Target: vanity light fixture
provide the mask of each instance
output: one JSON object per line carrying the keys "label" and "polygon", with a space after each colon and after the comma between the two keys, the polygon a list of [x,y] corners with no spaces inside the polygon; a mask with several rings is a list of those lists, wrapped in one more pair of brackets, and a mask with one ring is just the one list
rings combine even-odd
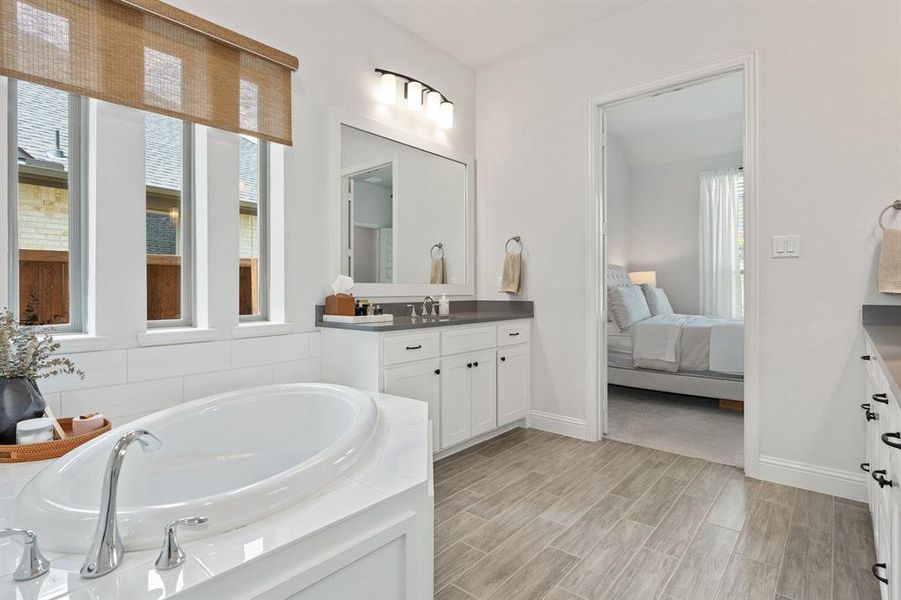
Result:
{"label": "vanity light fixture", "polygon": [[445,130],[453,127],[453,117],[454,107],[452,102],[439,91],[429,85],[403,74],[382,69],[374,69],[379,76],[379,83],[378,96],[381,103],[387,105],[394,105],[397,100],[397,90],[398,80],[404,80],[404,103],[408,109],[415,111],[421,111],[424,105],[426,117],[437,122],[438,126]]}

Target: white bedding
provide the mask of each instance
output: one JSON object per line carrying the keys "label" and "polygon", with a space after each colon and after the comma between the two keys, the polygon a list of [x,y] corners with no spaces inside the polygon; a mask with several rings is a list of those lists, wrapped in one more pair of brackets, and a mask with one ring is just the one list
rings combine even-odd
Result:
{"label": "white bedding", "polygon": [[608,333],[608,350],[612,352],[631,353],[634,367],[672,372],[686,371],[703,372],[709,371],[734,375],[743,375],[743,357],[742,322],[738,321],[694,315],[657,315],[634,324],[621,334]]}

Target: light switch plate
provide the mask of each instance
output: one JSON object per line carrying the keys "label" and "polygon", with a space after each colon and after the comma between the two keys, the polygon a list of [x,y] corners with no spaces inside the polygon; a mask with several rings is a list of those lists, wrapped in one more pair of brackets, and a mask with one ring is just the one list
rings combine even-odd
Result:
{"label": "light switch plate", "polygon": [[800,234],[794,234],[792,235],[778,235],[772,237],[772,258],[796,258],[800,257]]}

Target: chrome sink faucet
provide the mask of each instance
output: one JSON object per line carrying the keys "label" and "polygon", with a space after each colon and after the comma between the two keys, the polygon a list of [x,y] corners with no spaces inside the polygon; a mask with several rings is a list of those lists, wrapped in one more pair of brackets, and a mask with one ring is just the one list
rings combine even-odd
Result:
{"label": "chrome sink faucet", "polygon": [[113,571],[120,563],[124,554],[124,548],[117,522],[117,488],[123,461],[130,446],[135,441],[139,442],[145,452],[155,451],[162,446],[162,442],[147,430],[137,429],[123,435],[115,444],[106,466],[103,485],[99,517],[92,546],[80,570],[81,577],[90,579],[100,577]]}
{"label": "chrome sink faucet", "polygon": [[[422,305],[422,317],[433,316],[437,316],[434,312],[435,302],[434,298],[429,295],[424,298]],[[427,310],[427,304],[428,303],[429,307]]]}

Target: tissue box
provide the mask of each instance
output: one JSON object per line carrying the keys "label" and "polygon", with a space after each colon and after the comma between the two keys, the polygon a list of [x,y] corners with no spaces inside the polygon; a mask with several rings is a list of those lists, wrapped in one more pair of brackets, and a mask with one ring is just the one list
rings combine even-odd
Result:
{"label": "tissue box", "polygon": [[355,301],[353,295],[343,294],[334,294],[326,297],[324,314],[329,315],[350,316],[354,316],[355,312]]}

